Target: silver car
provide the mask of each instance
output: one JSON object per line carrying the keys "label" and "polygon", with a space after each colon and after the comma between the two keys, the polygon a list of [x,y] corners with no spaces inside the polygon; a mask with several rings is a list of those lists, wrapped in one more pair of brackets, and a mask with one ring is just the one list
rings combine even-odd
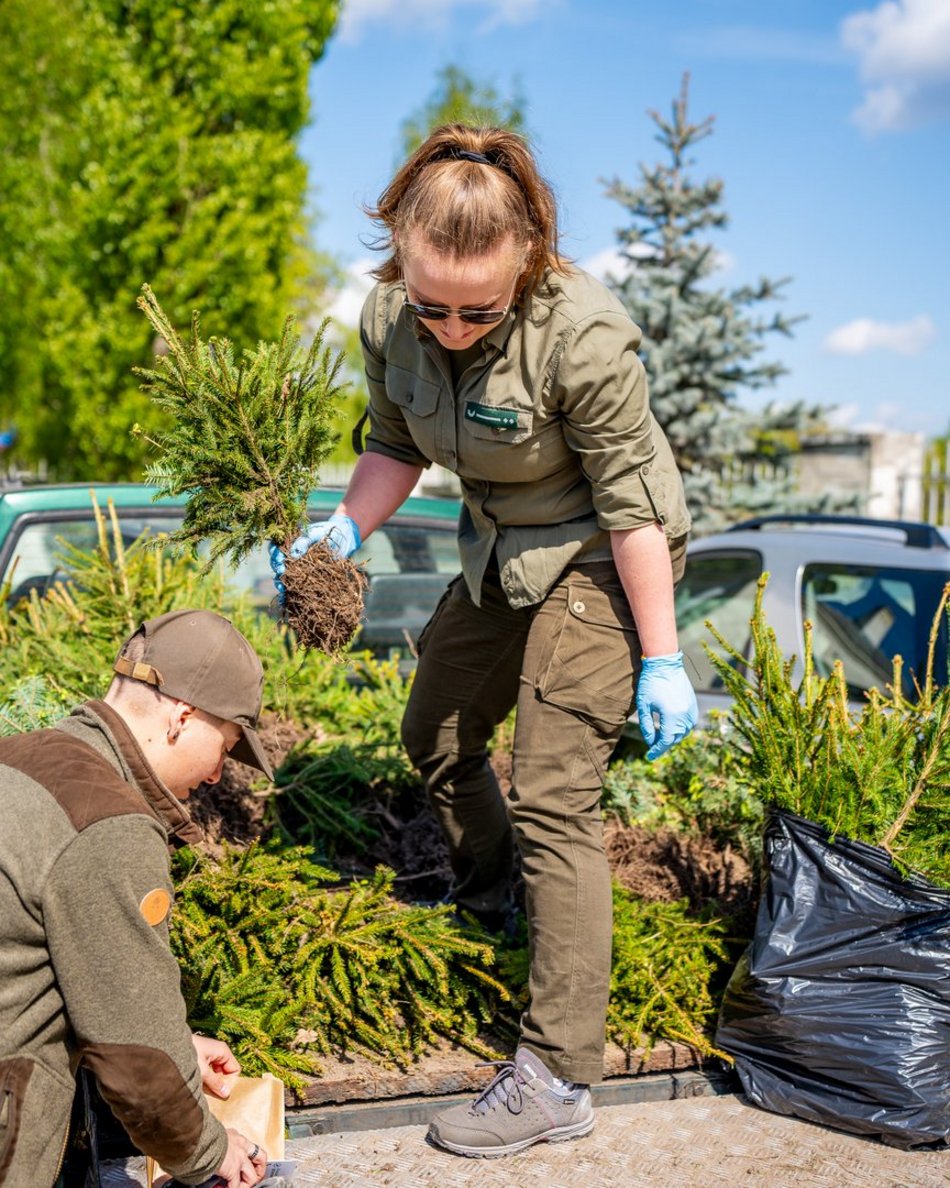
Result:
{"label": "silver car", "polygon": [[[827,676],[837,658],[842,661],[851,699],[860,704],[869,688],[891,683],[893,657],[899,653],[904,661],[904,692],[912,698],[915,678],[923,679],[932,622],[945,584],[950,580],[950,531],[926,524],[858,518],[852,516],[764,516],[743,522],[725,532],[695,540],[690,546],[685,577],[677,590],[676,607],[680,641],[703,714],[712,709],[728,709],[729,700],[702,644],[714,642],[705,624],[708,619],[739,653],[751,655],[750,620],[760,574],[770,574],[762,607],[784,653],[797,656],[796,679],[801,677],[805,619],[812,623],[814,660],[817,673]],[[938,682],[948,681],[947,619],[943,619],[933,671]]]}

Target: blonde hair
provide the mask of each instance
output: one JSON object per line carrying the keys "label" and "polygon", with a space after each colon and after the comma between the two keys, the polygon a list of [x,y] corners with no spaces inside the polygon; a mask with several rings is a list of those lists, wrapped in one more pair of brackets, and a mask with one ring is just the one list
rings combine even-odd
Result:
{"label": "blonde hair", "polygon": [[382,193],[376,207],[366,207],[367,214],[380,225],[382,233],[374,247],[392,252],[387,260],[371,273],[380,281],[391,282],[403,278],[399,243],[418,230],[437,252],[456,258],[466,259],[488,252],[511,236],[522,258],[522,288],[530,293],[549,269],[563,273],[565,263],[558,250],[557,211],[553,192],[539,172],[533,156],[522,136],[501,128],[447,124],[435,130],[409,158]]}

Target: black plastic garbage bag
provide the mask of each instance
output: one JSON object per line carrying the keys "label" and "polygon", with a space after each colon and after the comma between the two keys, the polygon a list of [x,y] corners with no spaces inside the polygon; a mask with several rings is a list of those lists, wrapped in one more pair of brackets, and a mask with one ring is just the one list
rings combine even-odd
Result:
{"label": "black plastic garbage bag", "polygon": [[832,843],[826,830],[792,813],[772,811],[765,830],[766,879],[753,939],[726,988],[715,1041],[734,1058],[743,1089],[752,1101],[763,1108],[882,1140],[899,1147],[946,1143],[950,1137],[950,894],[921,878],[903,878],[881,848],[839,838]]}

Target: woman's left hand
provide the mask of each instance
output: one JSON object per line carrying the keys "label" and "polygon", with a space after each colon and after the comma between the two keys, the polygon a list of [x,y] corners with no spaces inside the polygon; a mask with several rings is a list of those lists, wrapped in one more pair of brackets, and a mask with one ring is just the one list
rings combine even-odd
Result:
{"label": "woman's left hand", "polygon": [[202,1086],[205,1091],[219,1098],[227,1098],[230,1094],[232,1085],[240,1072],[241,1066],[226,1043],[211,1037],[192,1035],[192,1041],[195,1048],[202,1080]]}
{"label": "woman's left hand", "polygon": [[[698,719],[698,706],[695,693],[684,668],[682,651],[670,655],[647,657],[643,659],[637,690],[636,705],[641,733],[648,747],[645,759],[653,761],[681,741],[692,731]],[[658,729],[654,722],[654,712],[659,720]]]}

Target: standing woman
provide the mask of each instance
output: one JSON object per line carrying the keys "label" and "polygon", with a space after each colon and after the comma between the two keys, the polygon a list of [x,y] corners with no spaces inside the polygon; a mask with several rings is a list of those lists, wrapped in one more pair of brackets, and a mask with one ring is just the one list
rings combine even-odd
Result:
{"label": "standing woman", "polygon": [[[369,393],[369,433],[338,512],[293,544],[297,555],[321,538],[348,556],[401,505],[431,462],[458,474],[463,502],[459,531],[462,574],[451,583],[419,640],[419,662],[403,723],[403,741],[424,782],[450,848],[456,904],[497,926],[510,908],[513,838],[521,852],[530,940],[530,997],[516,1054],[472,1105],[449,1108],[432,1123],[429,1136],[444,1148],[465,1155],[505,1155],[542,1140],[579,1137],[594,1126],[588,1085],[601,1079],[611,956],[611,884],[602,838],[600,799],[605,768],[634,702],[652,759],[687,735],[697,720],[696,701],[678,650],[672,591],[684,564],[689,517],[671,449],[649,410],[645,372],[636,352],[641,333],[609,290],[559,256],[555,201],[523,139],[506,130],[449,125],[436,130],[399,170],[370,214],[382,228],[388,254],[362,312],[361,335]],[[495,728],[517,706],[511,797],[502,799],[486,750]]]}

